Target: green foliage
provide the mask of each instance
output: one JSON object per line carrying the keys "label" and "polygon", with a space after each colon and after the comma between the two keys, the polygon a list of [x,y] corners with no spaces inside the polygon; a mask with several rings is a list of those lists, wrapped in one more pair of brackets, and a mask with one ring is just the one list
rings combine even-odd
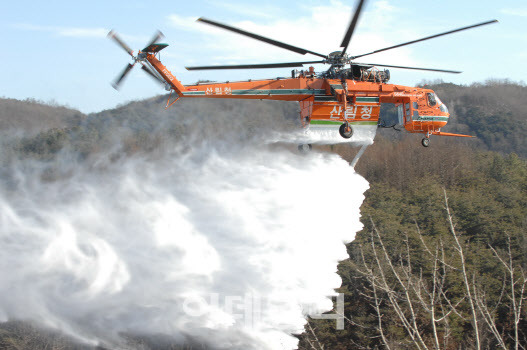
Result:
{"label": "green foliage", "polygon": [[527,141],[525,137],[527,133],[527,112],[525,108],[525,102],[527,98],[527,86],[506,81],[489,81],[484,84],[473,84],[469,86],[463,86],[452,84],[434,84],[428,87],[435,91],[449,108],[451,113],[451,120],[445,131],[473,133],[490,150],[498,151],[506,153],[515,152],[523,157],[527,157]]}
{"label": "green foliage", "polygon": [[[508,346],[512,346],[512,323],[510,301],[502,295],[503,283],[510,283],[505,270],[493,251],[491,246],[504,257],[507,252],[508,237],[510,237],[514,265],[525,268],[527,261],[527,162],[513,153],[508,155],[491,152],[474,152],[468,147],[443,148],[444,144],[432,149],[421,149],[411,140],[404,140],[386,145],[382,139],[379,145],[374,145],[359,163],[359,171],[365,173],[371,185],[361,210],[364,228],[348,246],[350,258],[339,265],[339,272],[343,279],[343,285],[339,290],[346,294],[345,316],[357,324],[346,323],[346,329],[341,331],[325,329],[316,335],[322,344],[331,344],[330,349],[384,348],[377,328],[378,322],[371,298],[371,284],[364,274],[364,261],[371,266],[375,260],[371,244],[375,241],[379,250],[379,240],[370,234],[375,227],[382,236],[382,240],[392,262],[397,269],[411,266],[412,272],[428,283],[432,282],[433,260],[423,245],[420,235],[430,250],[441,246],[453,269],[446,273],[445,286],[452,303],[459,303],[458,310],[464,319],[454,314],[448,317],[450,334],[448,344],[442,344],[442,348],[470,348],[474,347],[473,326],[470,320],[471,314],[460,272],[461,264],[446,215],[443,188],[447,191],[450,209],[454,215],[457,233],[461,238],[471,280],[491,307],[498,305],[494,314],[499,331],[506,335]],[[388,300],[384,297],[381,304],[385,336],[393,349],[415,348]],[[418,324],[428,346],[434,347],[428,313],[417,312]],[[498,345],[481,318],[480,327],[484,347],[495,349]],[[397,293],[403,293],[392,274],[389,278]],[[301,349],[309,349],[307,342],[303,338]],[[312,326],[319,330],[318,320],[312,320]],[[520,327],[527,327],[523,320]],[[387,267],[387,260],[381,259]],[[308,331],[303,337],[310,337]]]}

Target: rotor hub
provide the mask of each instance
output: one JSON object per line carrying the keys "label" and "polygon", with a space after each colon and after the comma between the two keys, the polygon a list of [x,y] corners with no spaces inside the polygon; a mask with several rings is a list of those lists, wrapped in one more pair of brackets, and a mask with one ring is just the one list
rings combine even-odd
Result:
{"label": "rotor hub", "polygon": [[330,53],[327,58],[326,63],[330,64],[335,67],[343,67],[348,63],[351,61],[350,57],[346,54],[341,51],[337,51]]}

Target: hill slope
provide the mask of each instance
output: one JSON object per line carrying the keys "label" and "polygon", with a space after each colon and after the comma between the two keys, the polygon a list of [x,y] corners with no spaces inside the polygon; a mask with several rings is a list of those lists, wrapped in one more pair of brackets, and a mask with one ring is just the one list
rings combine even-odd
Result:
{"label": "hill slope", "polygon": [[26,136],[32,136],[42,131],[53,128],[59,128],[72,127],[79,124],[85,115],[77,110],[61,106],[55,106],[28,99],[24,101],[13,99],[4,99],[0,98],[0,130],[18,131]]}
{"label": "hill slope", "polygon": [[[298,107],[294,102],[200,99],[183,99],[168,110],[164,110],[166,96],[158,96],[86,116],[76,110],[59,106],[54,106],[30,100],[22,101],[11,99],[0,99],[0,130],[18,130],[26,136],[33,136],[39,132],[55,128],[69,129],[80,125],[101,131],[105,128],[119,126],[147,132],[160,127],[159,123],[165,118],[184,118],[195,115],[203,123],[228,122],[234,118],[243,118],[248,123],[256,127],[262,123],[274,123],[277,129],[288,126],[281,125],[284,114],[290,122],[296,118]],[[447,132],[464,133],[477,136],[477,139],[468,140],[449,138],[447,143],[458,144],[469,144],[481,149],[507,153],[514,152],[523,157],[527,157],[527,111],[525,107],[527,99],[527,89],[525,85],[503,81],[489,81],[483,84],[478,83],[466,86],[440,82],[425,85],[434,90],[447,105],[451,114],[450,122],[443,130]],[[390,105],[384,105],[381,116],[389,126],[397,120],[396,109]],[[390,139],[414,137],[418,143],[418,136],[402,133],[395,133],[391,130],[379,130],[381,135]],[[437,143],[435,137],[432,145]]]}

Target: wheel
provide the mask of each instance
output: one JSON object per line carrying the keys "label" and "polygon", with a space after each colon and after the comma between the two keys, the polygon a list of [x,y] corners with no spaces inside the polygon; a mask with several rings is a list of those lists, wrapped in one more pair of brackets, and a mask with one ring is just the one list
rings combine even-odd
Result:
{"label": "wheel", "polygon": [[[344,138],[348,139],[352,137],[353,133],[353,129],[352,128],[348,123],[345,123],[340,126],[339,131],[340,135]],[[346,129],[349,129],[347,132]]]}
{"label": "wheel", "polygon": [[312,149],[312,145],[310,144],[299,144],[298,146],[298,150],[301,152],[305,152],[313,150]]}
{"label": "wheel", "polygon": [[423,138],[421,142],[422,144],[422,146],[427,147],[429,147],[430,143],[430,139],[428,138]]}

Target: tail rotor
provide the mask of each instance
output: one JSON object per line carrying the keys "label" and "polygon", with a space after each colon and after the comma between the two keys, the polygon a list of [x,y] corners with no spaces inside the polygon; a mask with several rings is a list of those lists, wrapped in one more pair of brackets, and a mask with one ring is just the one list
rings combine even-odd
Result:
{"label": "tail rotor", "polygon": [[146,47],[150,47],[149,46],[154,44],[158,42],[159,39],[164,38],[164,34],[160,31],[158,30],[155,34],[153,38],[151,39],[149,43]]}
{"label": "tail rotor", "polygon": [[133,64],[128,64],[125,68],[122,73],[112,84],[112,85],[117,91],[120,87],[120,85],[124,79],[130,71],[135,65],[135,63]]}
{"label": "tail rotor", "polygon": [[144,71],[156,81],[161,84],[164,85],[165,85],[165,81],[151,69],[141,62],[142,65],[141,68]]}
{"label": "tail rotor", "polygon": [[112,30],[108,33],[107,37],[114,41],[129,54],[133,58],[135,58],[133,54],[133,50],[121,39],[120,38],[114,30]]}
{"label": "tail rotor", "polygon": [[[148,61],[146,61],[146,56],[139,51],[138,55],[134,57],[134,52],[117,34],[113,29],[108,34],[108,38],[112,40],[131,56],[134,62],[127,65],[122,72],[114,81],[111,85],[118,91],[122,83],[126,77],[135,65],[139,62],[141,65],[141,69],[144,71],[157,82],[164,85],[165,81],[149,67]],[[163,33],[161,31],[157,31],[147,46],[147,48],[154,44],[158,43],[158,40],[164,37]]]}

